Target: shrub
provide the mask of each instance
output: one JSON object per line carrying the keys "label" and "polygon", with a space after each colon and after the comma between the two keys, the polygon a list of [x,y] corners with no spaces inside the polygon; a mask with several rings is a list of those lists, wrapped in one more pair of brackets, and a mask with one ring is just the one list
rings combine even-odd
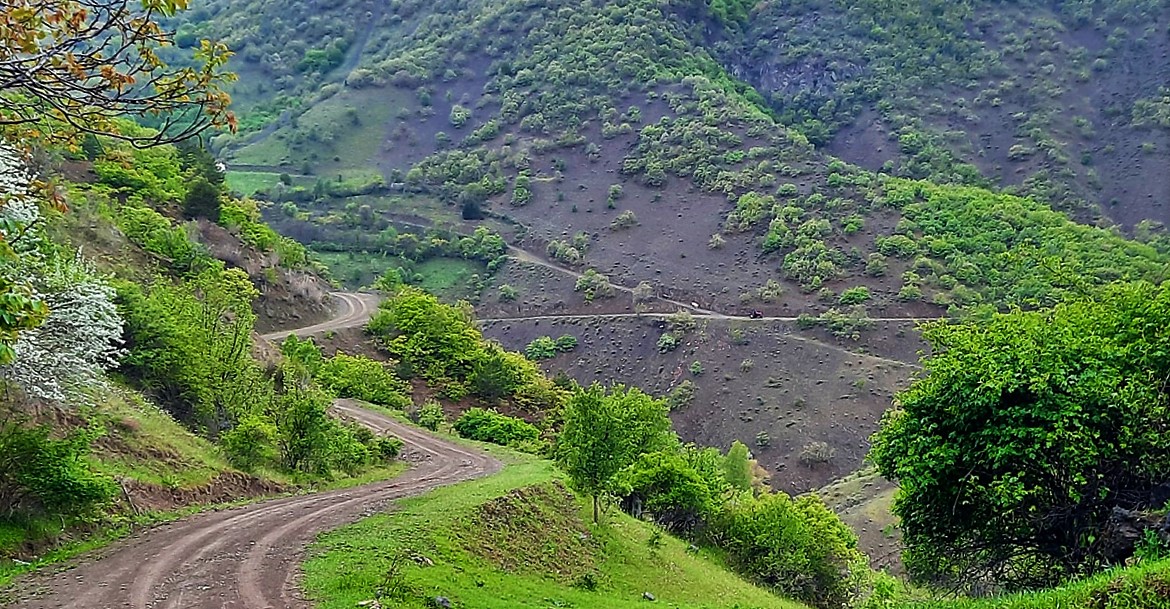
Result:
{"label": "shrub", "polygon": [[918,251],[918,245],[914,240],[904,235],[898,234],[890,236],[876,238],[876,244],[879,252],[884,255],[902,258],[912,258]]}
{"label": "shrub", "polygon": [[794,499],[783,493],[768,493],[756,498],[730,502],[724,506],[713,528],[730,560],[742,573],[789,596],[819,608],[832,609],[847,607],[855,592],[856,584],[865,568],[865,557],[856,549],[857,539],[853,532],[814,495],[806,495]]}
{"label": "shrub", "polygon": [[606,276],[599,273],[593,269],[589,269],[577,280],[574,291],[583,292],[586,301],[591,301],[596,297],[606,298],[614,296],[614,289]]}
{"label": "shrub", "polygon": [[462,437],[478,441],[487,442],[505,446],[519,446],[530,445],[539,440],[540,434],[539,429],[523,420],[501,414],[496,411],[479,408],[472,408],[461,415],[453,425],[454,430]]}
{"label": "shrub", "polygon": [[841,293],[838,300],[838,304],[843,305],[854,305],[864,303],[870,299],[870,293],[867,287],[863,286],[857,286],[845,290]]}
{"label": "shrub", "polygon": [[689,370],[691,374],[695,376],[699,376],[703,374],[704,368],[701,362],[696,360],[690,365]]}
{"label": "shrub", "polygon": [[615,230],[619,230],[631,228],[639,223],[633,211],[627,210],[620,213],[610,225],[611,229]]}
{"label": "shrub", "polygon": [[113,498],[116,486],[112,480],[89,469],[85,460],[91,444],[98,434],[96,430],[81,430],[61,439],[52,439],[50,426],[28,426],[12,419],[0,421],[0,506],[6,506],[9,515],[15,512],[40,512],[56,515],[83,515]]}
{"label": "shrub", "polygon": [[276,445],[277,429],[272,423],[256,415],[248,415],[243,418],[231,429],[221,435],[220,442],[229,459],[234,465],[248,470],[274,462],[277,456]]}
{"label": "shrub", "polygon": [[683,381],[666,396],[665,401],[669,410],[674,411],[682,408],[686,406],[692,401],[697,388],[696,384],[689,379]]}
{"label": "shrub", "polygon": [[550,337],[546,336],[539,337],[528,344],[525,348],[525,356],[529,359],[535,361],[554,357],[559,353],[563,353],[571,351],[579,344],[577,338],[571,335],[563,335],[555,340]]}
{"label": "shrub", "polygon": [[877,277],[885,276],[889,269],[889,264],[885,256],[879,253],[873,252],[867,258],[865,273],[870,276]]}
{"label": "shrub", "polygon": [[691,530],[700,522],[716,511],[716,495],[701,475],[677,451],[669,450],[640,455],[632,464],[617,474],[612,483],[616,493],[627,504],[635,502],[654,516],[654,520],[666,528],[675,532]]}
{"label": "shrub", "polygon": [[912,301],[921,300],[923,297],[923,292],[917,285],[907,284],[900,289],[898,293],[898,299],[905,301]]}
{"label": "shrub", "polygon": [[830,462],[835,454],[835,449],[831,447],[828,443],[821,441],[816,441],[807,443],[802,449],[799,456],[800,461],[807,466]]}
{"label": "shrub", "polygon": [[427,401],[417,413],[417,423],[424,428],[433,431],[437,431],[442,424],[446,421],[441,405],[437,402],[433,401]]}
{"label": "shrub", "polygon": [[556,343],[551,337],[545,336],[541,336],[529,343],[524,350],[525,356],[532,360],[539,360],[552,358],[557,354]]}
{"label": "shrub", "polygon": [[324,362],[317,371],[316,379],[322,387],[335,393],[340,397],[357,399],[396,409],[406,409],[410,404],[407,385],[395,376],[387,365],[362,356],[353,356],[339,353]]}
{"label": "shrub", "polygon": [[562,335],[556,339],[556,349],[560,352],[566,352],[571,351],[577,347],[578,343],[577,338],[571,335]]}
{"label": "shrub", "polygon": [[387,463],[396,459],[404,446],[404,442],[399,438],[391,436],[376,436],[369,444],[373,456],[382,462]]}
{"label": "shrub", "polygon": [[657,342],[657,348],[660,353],[667,353],[673,351],[678,347],[679,341],[675,335],[671,333],[666,333],[661,336]]}

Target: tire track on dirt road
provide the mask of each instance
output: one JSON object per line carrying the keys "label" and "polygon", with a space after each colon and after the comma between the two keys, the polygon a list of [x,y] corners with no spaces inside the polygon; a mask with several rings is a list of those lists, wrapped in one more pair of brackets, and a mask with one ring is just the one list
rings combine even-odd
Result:
{"label": "tire track on dirt road", "polygon": [[90,609],[109,608],[154,609],[299,609],[311,606],[298,592],[297,578],[305,547],[318,533],[347,524],[384,508],[393,499],[421,494],[434,488],[495,473],[502,464],[478,450],[458,446],[345,400],[336,402],[334,410],[380,432],[389,432],[405,440],[407,455],[416,465],[395,479],[351,489],[284,498],[218,512],[203,514],[152,529],[109,548],[99,557],[58,573],[33,575],[19,584],[23,594],[14,606],[30,609]]}
{"label": "tire track on dirt road", "polygon": [[272,342],[277,342],[293,334],[302,337],[333,330],[337,330],[364,325],[377,310],[381,299],[378,295],[361,293],[333,292],[331,295],[338,300],[339,306],[334,317],[327,321],[307,327],[270,332],[262,335],[263,339]]}
{"label": "tire track on dirt road", "polygon": [[[150,529],[72,563],[69,568],[30,574],[16,583],[14,608],[35,609],[306,609],[312,605],[298,592],[299,566],[307,545],[319,534],[383,510],[391,500],[422,494],[434,488],[495,473],[503,467],[499,461],[478,450],[454,444],[348,400],[336,400],[333,413],[365,425],[376,432],[393,434],[405,441],[404,455],[414,466],[396,478],[359,487],[277,499],[216,512],[205,513]],[[363,295],[339,294],[344,304],[342,313],[331,322],[265,336],[279,339],[290,334],[302,335],[364,323],[376,301]]]}

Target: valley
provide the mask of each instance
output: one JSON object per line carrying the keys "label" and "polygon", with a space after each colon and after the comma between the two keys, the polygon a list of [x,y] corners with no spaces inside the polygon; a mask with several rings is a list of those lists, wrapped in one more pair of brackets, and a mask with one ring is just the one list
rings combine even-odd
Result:
{"label": "valley", "polygon": [[1155,609],[1170,605],[1170,230],[1170,0],[385,0],[204,0],[117,8],[119,0],[24,0],[0,10],[0,602],[22,607],[621,607],[659,602],[678,607],[807,607],[811,609]]}

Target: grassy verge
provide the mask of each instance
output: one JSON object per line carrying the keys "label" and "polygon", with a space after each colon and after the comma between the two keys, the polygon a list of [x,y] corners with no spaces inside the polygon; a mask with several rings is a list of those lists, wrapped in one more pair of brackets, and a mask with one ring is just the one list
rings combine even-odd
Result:
{"label": "grassy verge", "polygon": [[587,505],[564,490],[550,462],[529,457],[512,457],[513,462],[497,475],[448,487],[398,502],[393,513],[377,515],[320,537],[304,567],[306,590],[322,609],[348,608],[373,597],[377,588],[386,591],[394,607],[424,607],[434,596],[448,597],[455,606],[490,608],[541,607],[614,608],[644,606],[644,591],[673,607],[758,607],[797,608],[799,604],[779,598],[687,550],[685,542],[657,533],[651,525],[612,511],[600,527],[589,526]]}

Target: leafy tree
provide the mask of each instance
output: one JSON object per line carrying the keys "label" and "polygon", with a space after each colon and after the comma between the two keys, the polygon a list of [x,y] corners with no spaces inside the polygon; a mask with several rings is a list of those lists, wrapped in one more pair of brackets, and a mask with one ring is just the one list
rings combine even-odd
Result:
{"label": "leafy tree", "polygon": [[194,181],[183,200],[183,214],[189,218],[206,218],[213,222],[218,222],[220,218],[221,205],[220,198],[220,190],[204,178],[200,177]]}
{"label": "leafy tree", "polygon": [[324,388],[340,397],[356,399],[396,409],[405,409],[410,405],[409,388],[405,383],[396,377],[387,365],[363,356],[351,356],[341,352],[321,363],[313,378]]}
{"label": "leafy tree", "polygon": [[902,521],[908,568],[920,579],[950,582],[996,581],[1013,588],[1047,585],[1124,562],[1133,548],[1100,542],[1113,509],[1151,508],[1151,489],[1170,478],[1170,416],[1164,379],[1170,376],[1170,359],[1164,346],[1170,341],[1170,287],[1141,283],[1111,287],[1095,298],[1070,302],[1046,311],[1001,313],[985,323],[929,324],[923,331],[934,353],[923,362],[927,374],[898,396],[898,407],[885,415],[871,454],[881,473],[901,485],[893,509]]}
{"label": "leafy tree", "polygon": [[521,363],[518,355],[503,350],[496,345],[489,345],[483,357],[474,363],[469,384],[473,393],[487,400],[497,400],[513,394],[526,382],[531,380],[531,375],[526,374],[526,369]]}
{"label": "leafy tree", "polygon": [[323,355],[319,348],[311,338],[301,339],[291,333],[280,345],[281,354],[304,369],[309,375],[315,375],[324,361]]}
{"label": "leafy tree", "polygon": [[293,382],[282,395],[276,397],[274,405],[269,415],[275,423],[277,445],[282,466],[291,471],[325,474],[329,473],[329,455],[330,433],[336,424],[328,417],[329,396],[312,387]]}
{"label": "leafy tree", "polygon": [[745,444],[737,440],[732,442],[727,454],[723,459],[721,464],[724,477],[731,486],[740,491],[751,491],[753,482],[751,453]]}
{"label": "leafy tree", "polygon": [[485,353],[481,334],[471,321],[470,313],[463,309],[443,305],[436,297],[412,287],[404,287],[384,302],[369,324],[368,329],[376,335],[391,355],[410,366],[428,380],[439,382],[445,379],[466,379],[471,375],[475,362],[483,358]]}
{"label": "leafy tree", "polygon": [[[212,126],[235,126],[235,118],[227,109],[231,98],[220,88],[236,78],[222,69],[231,54],[225,45],[205,41],[194,51],[194,67],[169,68],[160,57],[162,49],[171,45],[171,36],[158,21],[186,8],[187,0],[145,0],[140,6],[125,0],[23,0],[0,5],[0,49],[9,50],[0,54],[0,127],[18,128],[20,137],[70,139],[78,133],[96,133],[128,139],[142,146],[183,139]],[[157,134],[124,134],[113,121],[120,116],[148,117],[161,122]],[[67,129],[47,128],[50,121]]]}
{"label": "leafy tree", "polygon": [[717,492],[710,487],[707,480],[675,449],[641,454],[632,464],[622,470],[614,477],[613,486],[614,493],[622,499],[627,511],[636,505],[640,511],[644,509],[654,515],[654,520],[671,531],[682,532],[691,530],[715,512],[718,506]]}
{"label": "leafy tree", "polygon": [[251,357],[252,335],[255,317],[250,305],[257,291],[242,270],[213,267],[176,286],[160,278],[145,288],[129,282],[118,285],[118,305],[125,320],[127,351],[120,367],[131,381],[146,389],[171,409],[176,418],[190,422],[197,420],[212,432],[235,413],[242,412],[263,388],[258,367]]}
{"label": "leafy tree", "polygon": [[568,474],[573,485],[580,491],[591,495],[593,500],[593,518],[595,525],[599,520],[600,495],[610,491],[612,478],[642,454],[666,448],[676,443],[664,403],[636,389],[618,385],[607,391],[597,383],[589,387],[578,389],[569,400],[564,413],[564,425],[557,442],[556,452],[557,460]]}
{"label": "leafy tree", "polygon": [[278,434],[276,426],[262,416],[251,414],[240,419],[234,427],[221,435],[221,445],[234,465],[246,469],[252,469],[275,462],[277,455],[276,447]]}

